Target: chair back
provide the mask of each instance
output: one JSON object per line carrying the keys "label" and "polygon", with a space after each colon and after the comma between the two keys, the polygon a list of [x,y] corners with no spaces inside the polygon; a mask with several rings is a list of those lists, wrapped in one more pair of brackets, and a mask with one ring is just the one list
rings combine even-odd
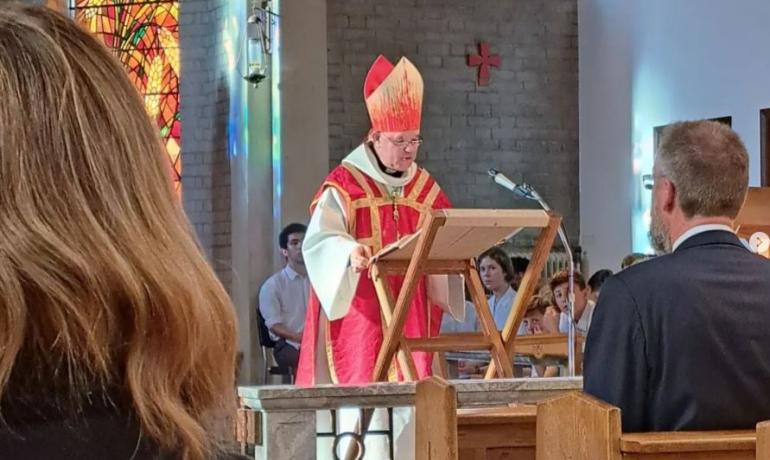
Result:
{"label": "chair back", "polygon": [[267,326],[259,308],[257,308],[257,322],[258,330],[260,345],[267,348],[274,348],[276,344],[276,341],[272,340]]}

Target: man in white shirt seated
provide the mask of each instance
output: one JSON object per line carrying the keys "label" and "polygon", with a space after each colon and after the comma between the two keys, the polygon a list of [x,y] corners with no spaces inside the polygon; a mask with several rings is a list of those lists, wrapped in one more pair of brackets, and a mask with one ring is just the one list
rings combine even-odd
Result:
{"label": "man in white shirt seated", "polygon": [[[552,330],[554,324],[558,324],[558,330],[562,333],[567,333],[569,329],[569,318],[566,310],[569,291],[569,271],[562,271],[555,274],[551,279],[549,283],[554,297],[555,306],[548,309],[545,316],[544,321]],[[583,335],[587,335],[593,315],[595,303],[588,299],[588,292],[585,280],[580,273],[575,272],[573,288],[575,297],[574,301],[573,320],[576,326],[576,330]]]}
{"label": "man in white shirt seated", "polygon": [[299,350],[310,288],[302,253],[302,243],[306,230],[306,225],[293,223],[285,227],[279,235],[279,244],[281,253],[287,260],[284,268],[267,279],[261,287],[259,295],[259,310],[270,333],[270,338],[276,342],[273,352],[276,362],[280,367],[296,369],[299,357]]}

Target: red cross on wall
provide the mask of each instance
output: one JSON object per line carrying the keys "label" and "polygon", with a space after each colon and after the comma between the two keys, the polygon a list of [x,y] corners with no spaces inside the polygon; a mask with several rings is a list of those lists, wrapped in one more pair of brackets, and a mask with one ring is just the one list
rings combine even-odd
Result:
{"label": "red cross on wall", "polygon": [[479,55],[467,55],[467,65],[471,67],[479,67],[477,80],[478,86],[486,86],[489,84],[490,76],[489,66],[493,66],[499,68],[501,64],[501,59],[499,55],[489,55],[489,42],[482,42],[478,44],[479,51]]}

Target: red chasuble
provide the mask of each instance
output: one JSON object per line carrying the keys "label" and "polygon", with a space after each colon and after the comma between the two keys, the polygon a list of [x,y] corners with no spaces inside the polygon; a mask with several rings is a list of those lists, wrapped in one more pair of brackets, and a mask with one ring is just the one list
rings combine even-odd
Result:
{"label": "red chasuble", "polygon": [[[384,185],[378,183],[351,165],[343,164],[332,171],[326,179],[311,206],[311,213],[324,190],[329,187],[334,187],[344,201],[348,218],[348,231],[359,243],[370,246],[373,253],[404,236],[413,233],[420,227],[425,216],[431,209],[451,208],[451,204],[434,179],[421,167],[403,190],[403,196],[389,196]],[[362,273],[348,313],[343,318],[326,322],[325,343],[329,372],[334,383],[359,384],[371,382],[377,355],[383,340],[384,323],[374,285],[366,273]],[[298,385],[315,385],[319,316],[324,314],[317,296],[311,291],[304,330],[296,381]],[[414,338],[438,335],[443,311],[436,305],[427,306],[426,279],[423,275],[412,300],[404,327],[405,336]],[[431,375],[432,353],[415,352],[412,354],[420,378]],[[404,276],[387,276],[394,298],[398,296]],[[389,374],[389,380],[400,380],[401,376],[394,363]]]}

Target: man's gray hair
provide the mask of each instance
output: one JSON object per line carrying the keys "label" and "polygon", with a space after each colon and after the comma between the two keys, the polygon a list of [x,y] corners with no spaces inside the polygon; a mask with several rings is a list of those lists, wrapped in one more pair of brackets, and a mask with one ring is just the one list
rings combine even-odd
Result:
{"label": "man's gray hair", "polygon": [[745,146],[739,137],[729,126],[713,121],[702,120],[676,123],[667,128],[664,133],[655,160],[655,172],[669,179],[676,187],[678,203],[686,217],[701,216],[725,216],[734,219],[744,202],[748,186],[748,156]]}

